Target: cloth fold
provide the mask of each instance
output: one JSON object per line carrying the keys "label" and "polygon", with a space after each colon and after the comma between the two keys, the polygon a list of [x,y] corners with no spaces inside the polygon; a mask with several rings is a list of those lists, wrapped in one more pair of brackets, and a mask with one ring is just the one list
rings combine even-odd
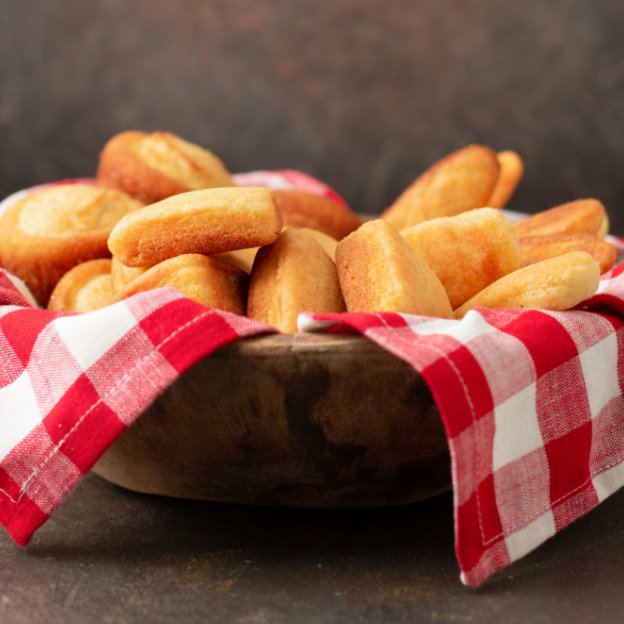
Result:
{"label": "cloth fold", "polygon": [[624,363],[622,359],[624,336],[624,264],[601,280],[599,293],[586,303],[587,309],[562,312],[531,310],[472,310],[460,321],[393,314],[303,315],[299,324],[304,331],[357,331],[414,367],[427,381],[445,426],[451,456],[455,522],[455,546],[463,583],[474,587],[532,550],[598,504],[624,484]]}
{"label": "cloth fold", "polygon": [[207,308],[183,297],[172,288],[141,294],[104,309],[77,316],[66,316],[15,305],[0,305],[0,355],[3,365],[0,375],[0,521],[19,545],[26,545],[34,532],[51,514],[110,445],[162,391],[196,362],[236,339],[273,330],[250,319]]}
{"label": "cloth fold", "polygon": [[[413,366],[428,383],[444,423],[451,452],[457,558],[463,583],[476,587],[492,574],[520,558],[624,485],[624,359],[624,264],[603,277],[597,294],[578,310],[563,312],[528,310],[474,310],[459,321],[395,314],[349,313],[333,315],[300,314],[301,331],[358,332]],[[0,521],[18,544],[24,545],[67,496],[93,464],[159,394],[193,364],[234,340],[274,330],[252,320],[201,306],[169,288],[137,295],[104,309],[81,315],[60,315],[32,307],[32,299],[19,280],[0,270]],[[330,188],[299,172],[257,172],[246,175],[249,183],[296,187],[333,196]]]}

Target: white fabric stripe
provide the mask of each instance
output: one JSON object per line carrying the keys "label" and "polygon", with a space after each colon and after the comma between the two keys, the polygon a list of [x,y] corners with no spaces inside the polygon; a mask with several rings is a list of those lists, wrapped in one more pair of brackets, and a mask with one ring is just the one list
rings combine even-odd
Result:
{"label": "white fabric stripe", "polygon": [[84,475],[72,461],[61,452],[57,452],[50,456],[48,460],[22,485],[22,491],[46,514],[51,514],[58,505],[64,494],[74,487]]}
{"label": "white fabric stripe", "polygon": [[533,550],[556,533],[553,512],[549,510],[541,516],[521,529],[506,537],[505,542],[511,562],[516,561]]}
{"label": "white fabric stripe", "polygon": [[495,471],[517,459],[543,446],[543,441],[538,421],[536,406],[536,384],[532,383],[494,408],[494,415],[496,424],[493,445],[493,470]]}
{"label": "white fabric stripe", "polygon": [[620,389],[618,375],[618,349],[616,333],[612,333],[598,343],[581,353],[579,357],[581,364],[591,411],[591,417],[596,418],[600,412],[612,399],[620,394]]}
{"label": "white fabric stripe", "polygon": [[598,288],[595,294],[596,295],[607,293],[614,296],[622,297],[624,294],[624,288],[622,288],[620,284],[621,282],[619,277],[615,278],[604,279],[600,280]]}
{"label": "white fabric stripe", "polygon": [[79,315],[58,318],[52,322],[59,335],[78,364],[85,371],[110,349],[129,331],[136,325],[136,320],[123,301],[106,308]]}
{"label": "white fabric stripe", "polygon": [[587,313],[574,311],[565,313],[544,311],[554,319],[567,331],[577,348],[586,388],[592,418],[596,418],[600,412],[612,399],[620,394],[620,389],[618,375],[618,349],[617,336],[611,323],[607,320],[597,315],[592,315],[591,323],[587,323]]}
{"label": "white fabric stripe", "polygon": [[[485,321],[481,315],[474,311],[470,311],[462,320],[446,319],[439,319],[425,320],[421,317],[405,314],[401,315],[407,325],[406,329],[418,335],[422,336],[439,334],[451,337],[464,345],[469,343],[475,338],[487,334],[496,333],[498,330]],[[337,325],[337,321],[325,321],[312,319],[308,313],[302,313],[297,317],[298,330],[308,332],[323,331],[330,327]]]}
{"label": "white fabric stripe", "polygon": [[422,336],[440,334],[451,337],[465,345],[481,335],[498,332],[495,328],[485,321],[479,313],[474,311],[470,311],[460,320],[437,319],[422,322],[417,319],[420,317],[413,317],[409,315],[402,315],[412,332]]}
{"label": "white fabric stripe", "polygon": [[5,275],[11,282],[16,289],[23,295],[33,308],[40,308],[38,303],[24,282],[19,278],[6,271],[5,270]]}
{"label": "white fabric stripe", "polygon": [[29,376],[27,372],[23,372],[17,379],[7,386],[0,388],[0,460],[4,459],[14,447],[32,431],[41,421],[41,414]]}
{"label": "white fabric stripe", "polygon": [[134,318],[136,322],[140,322],[155,312],[160,310],[169,303],[183,298],[183,296],[177,289],[170,287],[163,287],[155,290],[139,293],[123,301],[129,312]]}
{"label": "white fabric stripe", "polygon": [[[565,329],[569,335],[570,339],[575,343],[579,353],[609,335],[614,333],[613,325],[606,319],[592,313],[583,310],[557,311],[541,310],[543,314],[549,316]],[[587,322],[591,316],[591,323]]]}
{"label": "white fabric stripe", "polygon": [[338,324],[334,321],[325,320],[324,321],[312,319],[309,315],[310,314],[302,313],[297,316],[297,326],[299,331],[311,333],[324,331]]}
{"label": "white fabric stripe", "polygon": [[32,350],[32,354],[27,365],[35,398],[43,420],[81,375],[82,370],[67,348],[52,322],[46,325],[43,330],[39,332]]}
{"label": "white fabric stripe", "polygon": [[273,190],[290,189],[294,186],[288,182],[284,177],[277,173],[268,171],[237,173],[232,175],[233,179],[238,186],[265,186]]}
{"label": "white fabric stripe", "polygon": [[594,487],[600,503],[624,485],[624,462],[594,477],[592,481]]}

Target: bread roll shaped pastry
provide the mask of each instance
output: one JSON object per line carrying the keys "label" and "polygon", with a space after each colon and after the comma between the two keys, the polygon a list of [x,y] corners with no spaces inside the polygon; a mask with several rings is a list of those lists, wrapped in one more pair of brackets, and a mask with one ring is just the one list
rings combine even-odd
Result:
{"label": "bread roll shaped pastry", "polygon": [[245,305],[248,283],[248,276],[243,270],[201,254],[183,254],[164,261],[150,268],[123,287],[116,297],[120,299],[139,293],[163,287],[173,287],[187,297],[204,305],[241,315],[245,314]]}
{"label": "bread roll shaped pastry", "polygon": [[553,310],[566,310],[576,306],[596,292],[599,283],[600,271],[598,263],[585,251],[576,251],[541,261],[519,269],[501,278],[473,297],[455,311],[456,318],[462,318],[468,310],[477,307],[500,308],[527,308]]}
{"label": "bread roll shaped pastry", "polygon": [[501,211],[491,208],[480,208],[451,217],[445,217],[429,220],[400,232],[413,249],[419,253],[434,271],[446,289],[452,307],[456,308],[485,287],[518,267],[520,256],[520,248],[512,225]]}
{"label": "bread roll shaped pastry", "polygon": [[525,219],[514,224],[518,237],[539,236],[562,235],[581,233],[588,233],[601,236],[603,231],[608,231],[608,219],[604,205],[598,200],[590,198],[576,200],[536,213]]}
{"label": "bread roll shaped pastry", "polygon": [[335,238],[316,229],[310,228],[298,228],[309,234],[315,239],[326,252],[335,263],[335,255],[338,242]]}
{"label": "bread roll shaped pastry", "polygon": [[336,250],[336,264],[341,287],[348,311],[381,311],[405,313],[447,318],[452,318],[452,308],[443,285],[435,273],[427,264],[421,255],[414,251],[394,227],[385,221],[378,219],[366,223],[339,243]]}
{"label": "bread roll shaped pastry", "polygon": [[270,190],[262,187],[232,187],[208,189],[179,194],[143,208],[125,217],[115,226],[108,240],[109,249],[124,265],[148,267],[178,255],[192,253],[211,255],[234,250],[260,246],[274,242],[281,231],[282,222],[281,215],[275,204]]}
{"label": "bread roll shaped pastry", "polygon": [[123,264],[116,256],[112,256],[111,261],[111,279],[113,294],[118,295],[126,285],[147,270],[145,267],[129,267]]}
{"label": "bread roll shaped pastry", "polygon": [[56,312],[71,312],[84,313],[105,307],[115,302],[112,289],[111,274],[111,259],[96,259],[79,264],[68,271],[57,283],[50,297],[48,304],[48,310]]}
{"label": "bread roll shaped pastry", "polygon": [[497,154],[500,170],[498,180],[490,198],[486,205],[495,208],[502,208],[506,205],[513,194],[523,175],[524,169],[523,159],[515,152],[508,149]]}
{"label": "bread roll shaped pastry", "polygon": [[297,331],[297,317],[300,312],[332,313],[345,311],[345,307],[334,263],[327,253],[311,235],[302,229],[288,228],[282,232],[276,242],[259,250],[251,272],[247,312],[250,317],[276,327],[284,333],[293,333]]}
{"label": "bread roll shaped pastry", "polygon": [[428,219],[445,216],[452,216],[471,209],[486,206],[496,186],[499,176],[500,167],[496,153],[488,147],[480,145],[470,145],[448,155],[437,162],[415,180],[380,217],[398,229],[402,230]]}
{"label": "bread roll shaped pastry", "polygon": [[90,259],[110,257],[110,253],[107,247],[107,239],[115,224],[123,217],[140,208],[142,204],[121,191],[87,183],[50,185],[31,192],[7,209],[0,218],[0,264],[25,282],[41,305],[46,305],[56,283],[70,268]]}
{"label": "bread roll shaped pastry", "polygon": [[123,191],[145,203],[153,203],[179,193],[214,187],[233,186],[234,182],[220,159],[211,152],[168,132],[151,132],[127,131],[112,137],[107,143],[101,153],[96,177],[100,183]]}
{"label": "bread roll shaped pastry", "polygon": [[545,259],[555,257],[573,251],[584,251],[588,253],[598,262],[601,273],[608,271],[615,265],[617,254],[614,246],[600,237],[590,233],[576,233],[578,234],[526,237],[519,239],[521,254],[520,266],[526,266]]}
{"label": "bread roll shaped pastry", "polygon": [[293,189],[285,189],[283,190],[274,190],[273,194],[277,205],[282,213],[284,224],[288,226],[316,229],[337,239],[341,239],[359,227],[361,219],[347,207],[339,204],[331,198]]}

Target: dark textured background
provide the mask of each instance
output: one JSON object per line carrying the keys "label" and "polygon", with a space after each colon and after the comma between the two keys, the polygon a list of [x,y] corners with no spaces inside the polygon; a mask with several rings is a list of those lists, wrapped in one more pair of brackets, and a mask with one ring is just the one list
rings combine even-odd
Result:
{"label": "dark textured background", "polygon": [[513,1],[495,0],[321,0],[271,1],[255,0],[105,1],[86,3],[82,0],[0,0],[0,60],[0,192],[4,194],[34,182],[93,173],[99,148],[110,135],[124,129],[170,129],[217,152],[233,171],[277,167],[298,167],[331,182],[359,211],[376,212],[389,203],[416,174],[442,154],[473,141],[519,150],[527,162],[526,177],[511,207],[531,212],[579,196],[596,196],[606,203],[616,227],[624,232],[624,184],[620,172],[624,165],[624,7],[622,0]]}

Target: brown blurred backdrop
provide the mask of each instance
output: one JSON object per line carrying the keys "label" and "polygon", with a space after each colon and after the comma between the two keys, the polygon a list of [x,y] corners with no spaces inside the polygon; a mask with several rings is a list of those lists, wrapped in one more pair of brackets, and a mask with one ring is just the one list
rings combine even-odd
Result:
{"label": "brown blurred backdrop", "polygon": [[126,129],[168,129],[216,151],[232,171],[284,167],[300,168],[331,183],[360,211],[379,212],[429,163],[451,150],[473,141],[517,150],[526,158],[526,175],[511,207],[532,212],[575,197],[596,196],[606,202],[616,230],[624,231],[624,9],[622,0],[523,0],[278,0],[154,0],[85,2],[81,0],[0,0],[0,194],[38,182],[93,173],[99,148],[111,134]]}

